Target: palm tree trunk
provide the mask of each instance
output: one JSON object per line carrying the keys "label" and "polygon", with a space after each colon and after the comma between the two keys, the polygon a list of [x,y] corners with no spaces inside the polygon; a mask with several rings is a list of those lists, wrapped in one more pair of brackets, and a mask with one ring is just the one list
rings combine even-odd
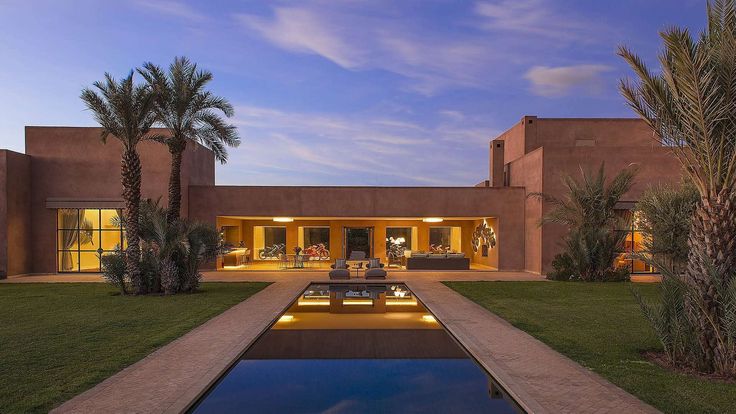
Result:
{"label": "palm tree trunk", "polygon": [[186,148],[186,140],[179,138],[172,138],[169,148],[172,160],[171,163],[171,169],[169,183],[169,195],[167,217],[167,222],[171,224],[180,218],[181,198],[181,182],[180,178],[181,174],[181,166],[183,153]]}
{"label": "palm tree trunk", "polygon": [[[725,345],[718,337],[724,333],[721,325],[722,309],[718,292],[723,291],[736,272],[736,242],[734,236],[736,232],[736,210],[734,202],[735,193],[725,188],[718,196],[709,199],[703,198],[695,213],[688,242],[690,249],[685,277],[697,295],[688,302],[689,313],[697,330],[699,342],[704,353],[703,358],[704,370],[721,374],[728,374],[729,352]],[[720,276],[720,280],[714,280],[710,275],[714,272]],[[715,286],[716,282],[723,286]]]}
{"label": "palm tree trunk", "polygon": [[125,149],[123,155],[121,169],[121,175],[123,187],[123,196],[125,204],[125,213],[126,236],[128,245],[126,251],[126,270],[132,282],[134,294],[143,294],[147,293],[147,283],[142,277],[140,265],[140,257],[139,216],[141,195],[140,191],[141,181],[141,166],[139,157],[135,149]]}

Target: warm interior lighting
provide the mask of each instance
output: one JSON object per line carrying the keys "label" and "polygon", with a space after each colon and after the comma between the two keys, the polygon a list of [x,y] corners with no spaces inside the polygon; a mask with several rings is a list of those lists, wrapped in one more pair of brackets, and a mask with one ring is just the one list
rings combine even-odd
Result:
{"label": "warm interior lighting", "polygon": [[284,315],[279,318],[278,322],[291,322],[294,320],[294,316],[292,315]]}
{"label": "warm interior lighting", "polygon": [[298,306],[309,306],[316,305],[327,306],[330,304],[329,300],[300,300],[297,302]]}
{"label": "warm interior lighting", "polygon": [[407,299],[401,300],[393,299],[387,299],[386,301],[386,305],[394,305],[411,306],[415,306],[418,304],[416,300]]}
{"label": "warm interior lighting", "polygon": [[371,299],[365,300],[348,300],[344,299],[342,302],[343,305],[367,305],[369,306],[373,304],[373,302]]}
{"label": "warm interior lighting", "polygon": [[427,218],[423,218],[422,220],[423,222],[432,223],[436,223],[443,222],[443,218],[433,217],[429,217]]}
{"label": "warm interior lighting", "polygon": [[436,322],[436,318],[432,315],[423,315],[422,318],[423,321],[426,322]]}
{"label": "warm interior lighting", "polygon": [[293,222],[294,220],[293,218],[287,217],[274,217],[273,220],[275,222]]}

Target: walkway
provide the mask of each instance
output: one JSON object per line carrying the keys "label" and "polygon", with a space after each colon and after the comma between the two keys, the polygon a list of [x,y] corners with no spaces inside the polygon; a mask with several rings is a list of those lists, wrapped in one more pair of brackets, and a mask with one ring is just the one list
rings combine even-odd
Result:
{"label": "walkway", "polygon": [[[394,272],[393,281],[404,281],[447,328],[496,379],[529,413],[653,413],[657,411],[594,373],[584,368],[442,284],[440,280],[542,280],[539,276],[526,273],[501,272]],[[272,285],[94,387],[53,410],[57,413],[134,412],[159,413],[179,413],[188,408],[269,325],[310,281],[327,281],[325,272],[276,272],[257,275],[249,272],[212,272],[205,275],[205,281],[272,281]],[[66,282],[68,275],[12,277],[10,281]],[[101,281],[88,275],[73,281]]]}
{"label": "walkway", "polygon": [[442,284],[437,282],[413,280],[406,282],[410,289],[503,387],[530,413],[628,413],[657,413],[658,411],[594,373],[555,351],[546,345]]}
{"label": "walkway", "polygon": [[306,286],[307,282],[280,282],[270,286],[162,348],[53,410],[52,413],[179,413],[187,409],[191,403],[207,390],[210,386],[268,326]]}

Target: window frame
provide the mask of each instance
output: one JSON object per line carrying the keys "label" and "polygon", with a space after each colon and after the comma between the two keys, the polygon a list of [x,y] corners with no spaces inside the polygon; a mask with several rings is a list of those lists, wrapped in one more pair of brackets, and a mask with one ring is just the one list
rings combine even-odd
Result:
{"label": "window frame", "polygon": [[[107,250],[102,248],[103,234],[118,233],[118,239],[120,248],[125,251],[125,235],[126,229],[122,222],[120,228],[103,228],[102,215],[103,210],[114,210],[118,216],[122,218],[122,209],[108,208],[60,208],[56,210],[56,267],[58,273],[99,273],[101,270],[101,257],[106,254],[115,250]],[[98,248],[93,250],[89,249],[82,249],[82,243],[80,243],[81,227],[81,211],[95,211],[97,215],[97,226],[90,229],[95,238],[94,242]],[[62,227],[60,220],[60,210],[75,210],[77,215],[77,225],[75,229]],[[60,245],[60,234],[69,231],[76,231],[76,236],[77,240],[75,249],[63,249]],[[81,265],[81,261],[82,253],[93,253],[97,254],[98,266],[96,270],[82,270]],[[69,252],[72,256],[73,263],[75,263],[71,270],[63,270],[61,267],[61,257],[65,252]]]}
{"label": "window frame", "polygon": [[[644,237],[643,231],[636,226],[636,212],[632,210],[626,210],[622,209],[621,211],[629,215],[628,224],[628,228],[615,230],[618,232],[622,232],[626,233],[626,238],[625,236],[623,247],[619,252],[619,256],[626,264],[626,266],[631,274],[649,274],[658,273],[655,268],[644,262],[644,266],[645,270],[641,271],[635,271],[635,262],[642,261],[631,256],[635,253],[645,254],[650,253],[646,250],[637,250],[635,240],[637,234]],[[627,248],[627,244],[630,240],[630,247]]]}

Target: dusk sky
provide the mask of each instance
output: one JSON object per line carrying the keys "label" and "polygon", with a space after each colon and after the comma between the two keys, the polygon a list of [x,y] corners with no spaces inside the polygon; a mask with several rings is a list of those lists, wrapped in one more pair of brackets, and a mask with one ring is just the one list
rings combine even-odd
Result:
{"label": "dusk sky", "polygon": [[633,117],[617,90],[618,79],[631,73],[615,52],[617,45],[627,44],[654,66],[661,43],[657,32],[670,25],[686,26],[697,31],[705,24],[705,0],[494,0],[478,1],[420,0],[274,1],[30,1],[0,0],[0,147],[22,152],[24,125],[95,126],[79,97],[81,89],[102,78],[106,70],[119,78],[147,60],[165,66],[176,56],[183,54],[215,74],[210,89],[233,102],[243,145],[231,151],[229,164],[217,167],[217,184],[270,185],[473,185],[487,177],[488,141],[526,115],[545,117]]}

